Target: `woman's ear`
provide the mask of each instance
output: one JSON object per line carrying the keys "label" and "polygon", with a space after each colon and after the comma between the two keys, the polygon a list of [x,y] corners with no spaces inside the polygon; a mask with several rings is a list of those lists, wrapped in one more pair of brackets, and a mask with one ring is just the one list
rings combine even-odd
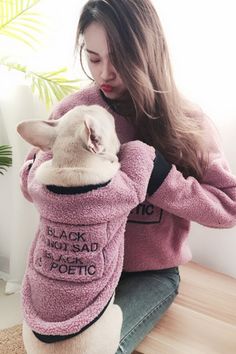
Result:
{"label": "woman's ear", "polygon": [[46,151],[51,149],[55,141],[57,134],[56,126],[58,125],[58,121],[54,120],[50,121],[35,121],[31,120],[33,121],[24,121],[18,124],[17,129],[18,133],[20,134],[22,138],[32,145],[40,148],[41,150]]}
{"label": "woman's ear", "polygon": [[86,133],[86,145],[89,151],[93,152],[94,153],[101,153],[105,150],[104,149],[102,134],[102,130],[100,126],[100,123],[91,117],[89,117],[84,121]]}

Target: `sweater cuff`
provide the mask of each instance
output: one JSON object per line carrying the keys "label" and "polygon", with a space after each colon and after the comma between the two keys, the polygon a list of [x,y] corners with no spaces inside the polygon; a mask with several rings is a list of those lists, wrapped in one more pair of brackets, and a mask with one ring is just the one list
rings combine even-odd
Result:
{"label": "sweater cuff", "polygon": [[168,162],[166,160],[162,154],[160,152],[156,151],[156,157],[155,157],[153,170],[150,178],[148,187],[147,192],[147,193],[150,197],[161,185],[171,169],[172,165]]}

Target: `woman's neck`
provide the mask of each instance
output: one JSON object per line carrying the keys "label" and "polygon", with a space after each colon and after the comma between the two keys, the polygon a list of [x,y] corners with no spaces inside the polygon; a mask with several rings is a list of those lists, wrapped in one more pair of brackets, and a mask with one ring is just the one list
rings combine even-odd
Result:
{"label": "woman's neck", "polygon": [[124,116],[128,118],[129,117],[130,118],[135,117],[136,113],[134,104],[132,99],[129,93],[128,92],[118,99],[108,99],[100,89],[100,93],[103,99],[108,105],[112,110],[120,115]]}

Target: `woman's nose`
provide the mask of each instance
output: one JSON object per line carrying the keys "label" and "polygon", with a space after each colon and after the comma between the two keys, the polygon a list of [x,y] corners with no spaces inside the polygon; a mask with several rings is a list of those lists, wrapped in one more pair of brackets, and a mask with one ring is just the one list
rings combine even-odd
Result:
{"label": "woman's nose", "polygon": [[111,80],[115,78],[116,74],[115,70],[112,64],[110,63],[104,63],[102,67],[101,73],[100,75],[102,80],[107,81]]}

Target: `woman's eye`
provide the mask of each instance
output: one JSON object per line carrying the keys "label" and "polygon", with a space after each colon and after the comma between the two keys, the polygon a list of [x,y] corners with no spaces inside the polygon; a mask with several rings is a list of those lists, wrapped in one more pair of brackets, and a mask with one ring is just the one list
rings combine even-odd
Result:
{"label": "woman's eye", "polygon": [[98,59],[89,59],[91,63],[99,63],[101,61]]}

